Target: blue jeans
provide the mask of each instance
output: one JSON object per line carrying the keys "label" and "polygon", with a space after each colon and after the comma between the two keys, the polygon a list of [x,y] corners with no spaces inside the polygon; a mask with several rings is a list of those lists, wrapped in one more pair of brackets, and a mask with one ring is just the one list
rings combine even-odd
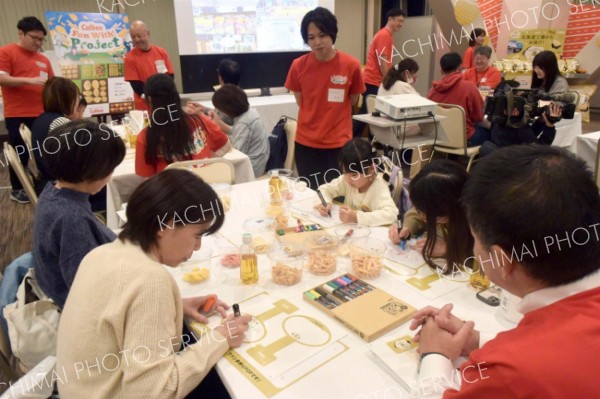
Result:
{"label": "blue jeans", "polygon": [[477,125],[475,131],[475,132],[471,138],[467,140],[467,147],[471,147],[478,146],[482,145],[485,141],[490,140],[490,130],[486,129],[481,126]]}

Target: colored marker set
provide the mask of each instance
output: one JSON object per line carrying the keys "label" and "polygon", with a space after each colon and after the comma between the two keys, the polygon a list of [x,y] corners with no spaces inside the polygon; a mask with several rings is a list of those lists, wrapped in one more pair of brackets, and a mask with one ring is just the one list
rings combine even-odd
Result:
{"label": "colored marker set", "polygon": [[322,285],[314,288],[305,292],[304,295],[317,302],[328,309],[332,309],[356,298],[364,294],[373,290],[375,288],[350,274],[346,274],[329,281]]}
{"label": "colored marker set", "polygon": [[300,222],[297,226],[284,229],[279,229],[275,232],[280,236],[282,236],[288,233],[299,233],[317,231],[322,230],[322,228],[319,224],[315,224],[305,225],[301,223]]}
{"label": "colored marker set", "polygon": [[416,309],[405,302],[386,292],[363,281],[348,273],[337,277],[304,292],[303,299],[334,318],[368,342],[382,335],[408,320]]}

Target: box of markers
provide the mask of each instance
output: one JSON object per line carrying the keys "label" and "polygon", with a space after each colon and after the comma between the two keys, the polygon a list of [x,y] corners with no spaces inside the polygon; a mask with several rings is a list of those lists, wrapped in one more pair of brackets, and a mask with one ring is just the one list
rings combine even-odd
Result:
{"label": "box of markers", "polygon": [[363,281],[351,274],[345,274],[328,281],[303,293],[303,298],[310,303],[336,319],[353,331],[366,341],[369,342],[390,331],[409,319],[417,311],[414,307],[390,294]]}

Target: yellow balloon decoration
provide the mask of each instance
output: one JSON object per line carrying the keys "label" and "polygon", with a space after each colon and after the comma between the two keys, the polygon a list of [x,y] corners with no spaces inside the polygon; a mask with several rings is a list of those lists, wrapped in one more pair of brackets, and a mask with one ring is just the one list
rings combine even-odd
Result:
{"label": "yellow balloon decoration", "polygon": [[458,23],[463,26],[468,25],[474,22],[475,18],[479,15],[479,10],[477,5],[467,0],[458,0],[454,6],[454,11],[455,17]]}

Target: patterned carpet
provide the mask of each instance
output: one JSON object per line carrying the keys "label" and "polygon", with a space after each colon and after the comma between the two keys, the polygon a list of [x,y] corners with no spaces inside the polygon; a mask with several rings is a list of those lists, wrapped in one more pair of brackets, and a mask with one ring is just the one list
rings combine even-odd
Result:
{"label": "patterned carpet", "polygon": [[19,204],[10,200],[10,186],[7,168],[3,153],[0,153],[0,271],[3,271],[6,266],[14,259],[20,255],[31,250],[32,241],[33,213],[34,209],[31,204]]}

